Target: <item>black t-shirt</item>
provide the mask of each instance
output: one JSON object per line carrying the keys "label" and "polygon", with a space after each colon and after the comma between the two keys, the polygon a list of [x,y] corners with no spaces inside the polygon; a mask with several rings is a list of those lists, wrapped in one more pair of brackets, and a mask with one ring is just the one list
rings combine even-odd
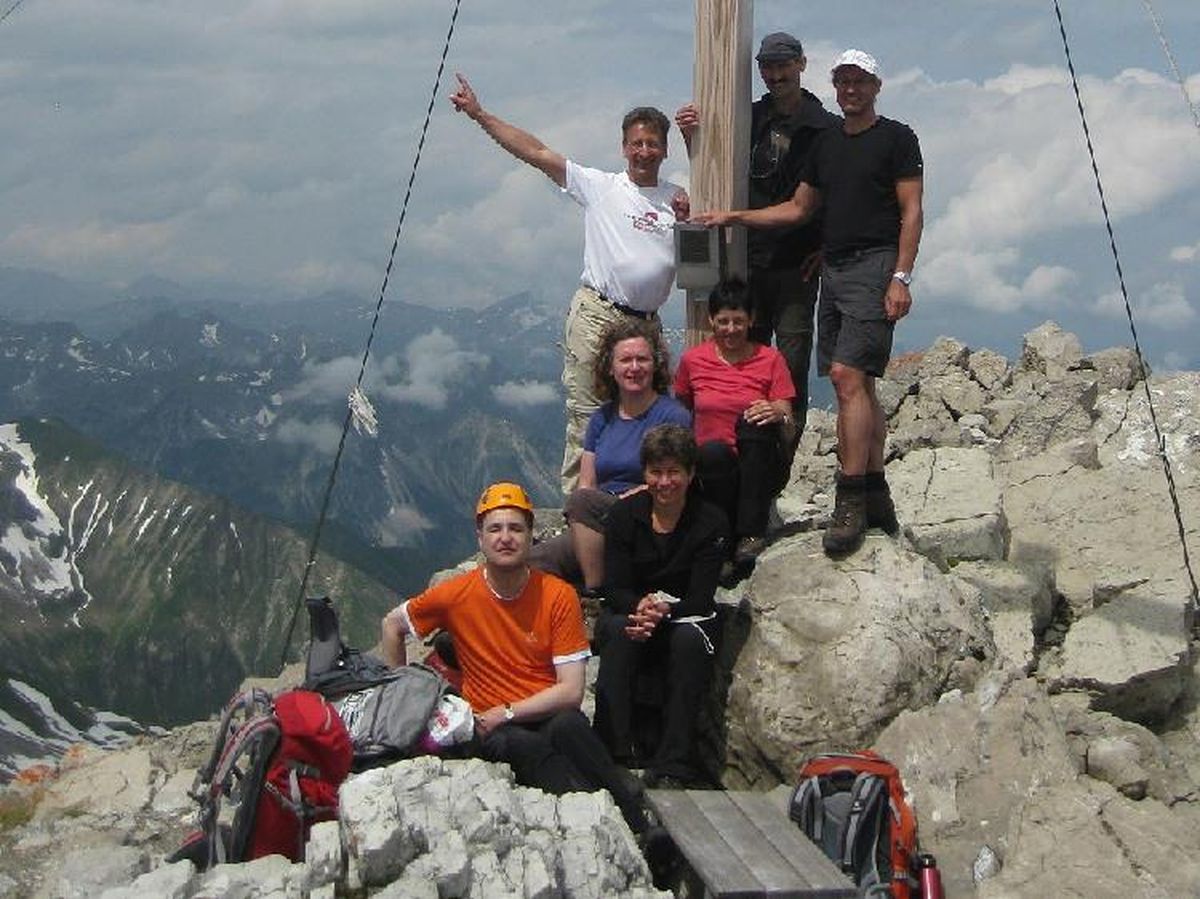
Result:
{"label": "black t-shirt", "polygon": [[[774,205],[791,198],[798,184],[811,150],[822,131],[840,125],[840,118],[824,109],[818,97],[802,89],[803,100],[795,115],[781,115],[774,110],[769,93],[753,103],[752,110],[749,191],[749,207],[755,209]],[[748,252],[750,265],[756,268],[797,266],[810,253],[820,246],[821,223],[818,217],[799,227],[783,229],[748,229]]]}
{"label": "black t-shirt", "polygon": [[820,134],[801,179],[821,191],[823,218],[822,248],[827,257],[854,250],[899,246],[900,212],[895,190],[897,180],[923,176],[923,162],[917,137],[907,125],[881,116],[865,131],[849,136],[842,128],[828,129]]}

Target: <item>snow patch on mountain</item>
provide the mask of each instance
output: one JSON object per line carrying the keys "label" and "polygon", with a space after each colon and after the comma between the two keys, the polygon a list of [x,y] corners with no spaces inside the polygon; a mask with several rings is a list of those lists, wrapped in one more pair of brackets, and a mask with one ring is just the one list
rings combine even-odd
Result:
{"label": "snow patch on mountain", "polygon": [[8,526],[0,540],[0,576],[6,575],[18,595],[66,597],[77,593],[83,601],[79,609],[85,608],[91,598],[84,585],[83,576],[76,564],[77,555],[81,548],[75,541],[70,519],[65,527],[41,492],[34,450],[21,438],[16,423],[0,425],[0,450],[17,456],[17,469],[10,488],[25,501],[25,514]]}

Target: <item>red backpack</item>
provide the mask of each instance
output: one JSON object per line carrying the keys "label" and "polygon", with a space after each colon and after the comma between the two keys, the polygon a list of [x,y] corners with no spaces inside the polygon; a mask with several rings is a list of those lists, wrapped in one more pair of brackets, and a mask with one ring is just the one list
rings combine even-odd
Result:
{"label": "red backpack", "polygon": [[800,770],[800,780],[789,802],[789,817],[860,887],[861,895],[914,899],[921,894],[916,874],[918,862],[916,817],[908,803],[900,773],[894,765],[868,749],[855,753],[819,755],[808,761]]}
{"label": "red backpack", "polygon": [[301,860],[312,823],[336,818],[338,790],[351,768],[352,752],[350,739],[340,717],[326,699],[319,694],[301,690],[288,691],[273,698],[263,690],[257,689],[236,695],[224,711],[213,752],[198,773],[190,795],[199,803],[198,828],[168,860],[189,859],[203,870],[217,863],[246,861],[271,854],[280,854],[296,862]]}

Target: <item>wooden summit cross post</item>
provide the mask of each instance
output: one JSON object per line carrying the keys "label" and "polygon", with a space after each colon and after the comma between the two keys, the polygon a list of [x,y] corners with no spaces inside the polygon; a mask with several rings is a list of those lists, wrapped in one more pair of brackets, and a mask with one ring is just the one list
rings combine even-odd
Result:
{"label": "wooden summit cross post", "polygon": [[[750,113],[753,0],[696,0],[693,100],[700,112],[701,124],[693,140],[690,155],[690,189],[691,209],[701,211],[747,207]],[[707,289],[687,290],[687,319],[686,346],[693,346],[707,337]],[[725,274],[746,277],[746,241],[743,227],[726,229]]]}

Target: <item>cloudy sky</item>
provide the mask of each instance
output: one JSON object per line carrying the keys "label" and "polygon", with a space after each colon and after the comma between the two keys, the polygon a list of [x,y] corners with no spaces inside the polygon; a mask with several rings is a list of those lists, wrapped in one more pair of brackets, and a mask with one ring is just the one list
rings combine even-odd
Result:
{"label": "cloudy sky", "polygon": [[[154,0],[24,0],[0,25],[0,263],[118,285],[151,274],[194,285],[244,285],[246,292],[304,297],[332,288],[377,293],[453,4],[452,0]],[[761,0],[755,6],[755,35],[784,28],[804,40],[810,61],[807,85],[831,106],[828,65],[840,49],[856,45],[877,54],[885,70],[879,110],[914,126],[926,157],[926,227],[914,288],[916,309],[897,337],[902,347],[920,347],[941,332],[1011,353],[1028,327],[1053,317],[1095,349],[1130,340],[1050,0],[798,4]],[[1141,338],[1156,367],[1200,367],[1200,134],[1141,0],[1061,0]],[[671,111],[690,97],[693,13],[687,0],[650,4],[643,0],[465,0],[447,65],[470,76],[485,105],[586,165],[620,167],[618,118],[631,105],[654,104]],[[446,80],[437,103],[392,282],[391,296],[433,305],[480,305],[524,289],[565,303],[579,275],[579,211],[543,177],[516,164],[448,106]],[[1154,4],[1194,102],[1200,102],[1200,5],[1191,0],[1158,0]],[[663,173],[686,183],[687,161],[678,145]],[[441,352],[435,340],[415,350],[423,358]]]}

